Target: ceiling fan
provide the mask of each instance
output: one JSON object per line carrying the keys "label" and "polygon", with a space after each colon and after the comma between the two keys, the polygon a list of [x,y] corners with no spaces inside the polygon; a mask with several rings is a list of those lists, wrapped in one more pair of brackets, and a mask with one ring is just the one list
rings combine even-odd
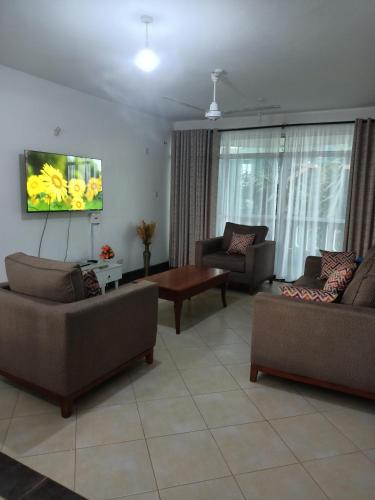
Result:
{"label": "ceiling fan", "polygon": [[208,112],[204,109],[199,107],[179,100],[171,97],[163,96],[163,99],[180,104],[180,105],[194,109],[204,113],[205,118],[211,120],[216,120],[224,116],[236,115],[244,113],[257,113],[261,114],[262,112],[280,108],[280,105],[268,105],[250,106],[246,106],[240,109],[235,110],[221,111],[216,100],[216,85],[217,83],[225,72],[221,69],[215,69],[211,74],[211,79],[213,83],[213,100],[211,103]]}

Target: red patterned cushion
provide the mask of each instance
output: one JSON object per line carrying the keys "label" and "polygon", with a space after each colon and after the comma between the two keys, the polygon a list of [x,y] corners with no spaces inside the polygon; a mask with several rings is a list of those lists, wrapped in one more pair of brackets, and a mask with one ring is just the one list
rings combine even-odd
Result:
{"label": "red patterned cushion", "polygon": [[253,244],[255,239],[255,234],[241,234],[233,232],[231,242],[227,251],[227,255],[235,254],[246,255],[247,248]]}
{"label": "red patterned cushion", "polygon": [[330,303],[335,301],[338,296],[338,292],[325,291],[317,289],[313,289],[304,287],[300,287],[292,285],[281,285],[280,288],[282,295],[290,298],[297,299],[304,301],[309,301],[326,303]]}
{"label": "red patterned cushion", "polygon": [[332,272],[338,268],[346,265],[348,267],[352,266],[355,262],[356,256],[355,252],[333,252],[321,250],[322,257],[321,264],[321,270],[320,279],[328,279]]}
{"label": "red patterned cushion", "polygon": [[341,266],[335,269],[329,276],[324,286],[323,290],[331,292],[343,292],[346,288],[352,279],[356,268],[355,264],[351,266]]}
{"label": "red patterned cushion", "polygon": [[85,272],[84,271],[83,276],[84,284],[86,288],[86,296],[89,297],[93,297],[99,295],[101,295],[101,289],[96,275],[93,269]]}

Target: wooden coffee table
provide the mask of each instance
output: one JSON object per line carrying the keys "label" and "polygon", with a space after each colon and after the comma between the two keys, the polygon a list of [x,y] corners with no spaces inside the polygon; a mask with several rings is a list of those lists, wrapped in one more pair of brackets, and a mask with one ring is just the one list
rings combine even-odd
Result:
{"label": "wooden coffee table", "polygon": [[228,280],[229,271],[216,268],[201,267],[195,266],[184,266],[147,277],[147,280],[158,284],[159,288],[159,297],[174,302],[175,322],[176,334],[180,333],[181,314],[183,301],[214,287],[220,287],[223,306],[226,307],[226,288]]}

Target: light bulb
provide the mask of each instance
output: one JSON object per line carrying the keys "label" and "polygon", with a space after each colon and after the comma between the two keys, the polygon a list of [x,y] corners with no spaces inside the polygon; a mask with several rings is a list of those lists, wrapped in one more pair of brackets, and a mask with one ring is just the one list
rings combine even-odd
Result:
{"label": "light bulb", "polygon": [[142,70],[146,72],[150,72],[154,70],[158,66],[159,62],[159,58],[149,47],[144,49],[140,50],[136,56],[134,61],[137,66]]}

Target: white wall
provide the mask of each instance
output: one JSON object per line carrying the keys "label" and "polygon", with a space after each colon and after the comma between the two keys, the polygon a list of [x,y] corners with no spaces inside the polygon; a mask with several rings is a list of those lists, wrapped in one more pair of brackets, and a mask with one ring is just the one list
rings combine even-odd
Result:
{"label": "white wall", "polygon": [[375,107],[367,107],[363,108],[353,108],[334,110],[311,111],[290,113],[279,113],[264,115],[260,118],[257,116],[249,116],[225,118],[216,121],[202,120],[176,121],[173,127],[176,130],[201,129],[233,129],[250,127],[269,126],[277,126],[290,124],[307,123],[333,122],[338,121],[353,121],[357,118],[375,118]]}
{"label": "white wall", "polygon": [[[21,201],[23,163],[20,159],[24,149],[29,149],[85,156],[102,159],[104,208],[101,225],[95,229],[95,249],[98,255],[101,244],[108,243],[114,248],[117,258],[124,258],[123,268],[124,272],[142,267],[142,246],[135,232],[136,225],[141,219],[157,221],[157,230],[151,250],[153,264],[168,260],[168,209],[169,203],[168,147],[167,143],[171,124],[162,119],[111,103],[0,65],[0,280],[5,280],[4,256],[13,252],[21,251],[33,255],[37,254],[44,218],[41,214],[26,214]],[[46,230],[41,257],[64,259],[68,220],[68,215],[51,214]],[[88,258],[90,254],[90,226],[87,215],[74,213],[72,217],[68,260]],[[53,130],[58,125],[63,130],[59,137],[54,137]]]}

